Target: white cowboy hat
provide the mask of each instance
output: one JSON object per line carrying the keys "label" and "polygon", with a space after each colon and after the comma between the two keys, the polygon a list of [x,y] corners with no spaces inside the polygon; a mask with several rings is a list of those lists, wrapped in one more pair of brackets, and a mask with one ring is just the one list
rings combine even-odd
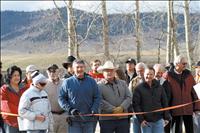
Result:
{"label": "white cowboy hat", "polygon": [[116,69],[116,68],[112,62],[110,61],[106,61],[104,65],[103,66],[99,66],[97,70],[98,71],[102,71],[106,69]]}

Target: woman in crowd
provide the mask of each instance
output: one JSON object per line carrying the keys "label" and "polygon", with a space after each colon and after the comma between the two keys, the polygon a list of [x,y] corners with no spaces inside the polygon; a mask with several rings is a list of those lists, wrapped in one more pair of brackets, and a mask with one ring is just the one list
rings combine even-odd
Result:
{"label": "woman in crowd", "polygon": [[[6,80],[6,84],[4,84],[1,88],[1,110],[2,112],[14,114],[18,114],[18,107],[20,98],[22,94],[25,90],[22,86],[20,86],[21,81],[22,77],[22,72],[20,68],[14,65],[15,66],[12,66],[7,69]],[[2,116],[4,123],[5,132],[8,133],[21,133],[18,128],[17,116],[6,115],[8,114],[2,114]]]}
{"label": "woman in crowd", "polygon": [[32,78],[31,74],[36,71],[38,72],[37,74],[36,72],[36,75],[33,75],[33,77],[36,76],[38,73],[39,75],[39,70],[35,65],[30,65],[26,67],[26,75],[25,79],[21,82],[24,84],[24,88],[27,89],[29,88],[32,83]]}

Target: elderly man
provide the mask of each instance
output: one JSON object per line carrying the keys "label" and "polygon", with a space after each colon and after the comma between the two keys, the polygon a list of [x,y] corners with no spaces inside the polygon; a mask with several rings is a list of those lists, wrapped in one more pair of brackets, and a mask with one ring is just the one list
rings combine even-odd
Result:
{"label": "elderly man", "polygon": [[137,76],[131,80],[129,84],[129,88],[132,93],[134,92],[134,89],[138,84],[143,82],[144,80],[144,71],[146,67],[146,65],[142,62],[138,63],[137,63],[135,68],[136,70]]}
{"label": "elderly man", "polygon": [[[168,105],[170,104],[171,98],[171,91],[170,86],[166,80],[167,79],[163,78],[163,73],[165,73],[165,69],[163,65],[161,64],[155,64],[153,67],[155,71],[155,74],[154,78],[158,81],[165,91],[165,92],[167,96],[168,101]],[[170,133],[170,128],[171,122],[170,120],[169,125],[168,123],[165,127],[165,133]]]}
{"label": "elderly man", "polygon": [[[167,103],[167,98],[164,90],[160,84],[154,79],[155,72],[153,68],[149,67],[147,68],[146,68],[144,73],[145,81],[137,86],[136,87],[133,96],[133,103],[134,111],[137,112],[148,112],[162,108],[164,108],[168,106]],[[137,116],[138,119],[141,124],[142,132],[145,133],[164,133],[164,129],[163,120],[164,119],[165,124],[169,122],[167,121],[171,118],[167,110],[166,112],[159,112],[146,114],[138,115]]]}
{"label": "elderly man", "polygon": [[96,122],[96,117],[90,116],[82,116],[85,114],[91,114],[98,113],[99,106],[100,102],[100,95],[99,91],[98,86],[95,80],[89,76],[88,77],[85,73],[86,66],[84,61],[82,60],[75,60],[72,66],[74,70],[74,75],[69,78],[64,80],[62,85],[60,89],[59,98],[59,103],[62,109],[66,111],[71,115],[74,117],[70,117],[68,128],[69,133],[94,133],[94,126]]}
{"label": "elderly man", "polygon": [[[139,62],[141,63],[137,63],[135,67],[137,75],[137,76],[130,81],[129,85],[129,89],[132,93],[132,95],[134,91],[136,86],[141,83],[144,82],[144,73],[146,66],[143,62]],[[133,119],[133,132],[136,133],[141,133],[141,129],[140,124],[138,120],[134,114]]]}
{"label": "elderly man", "polygon": [[[130,106],[132,97],[130,92],[125,81],[121,80],[115,78],[115,68],[112,62],[110,61],[106,61],[104,65],[98,68],[100,69],[97,70],[102,70],[105,79],[103,79],[100,81],[98,83],[101,94],[102,99],[101,102],[100,110],[101,114],[108,114],[127,113],[128,111],[128,107]],[[120,116],[118,117],[101,117],[99,118],[100,122],[100,132],[103,133],[129,133],[129,129],[128,116]]]}
{"label": "elderly man", "polygon": [[[174,61],[174,69],[172,69],[168,71],[164,74],[164,77],[168,82],[170,84],[172,96],[171,106],[174,106],[182,104],[189,103],[198,99],[193,87],[195,85],[195,81],[190,71],[186,69],[187,63],[187,59],[183,56],[180,55],[176,57]],[[173,120],[172,123],[175,123],[175,132],[178,133],[182,133],[182,119],[184,122],[186,133],[193,133],[193,117],[192,119],[193,112],[200,110],[200,107],[198,103],[193,103],[195,104],[190,104],[190,105],[175,109],[171,111],[172,113]]]}
{"label": "elderly man", "polygon": [[51,106],[51,111],[53,115],[54,121],[54,125],[53,123],[54,128],[54,132],[57,133],[63,133],[67,131],[67,128],[66,119],[64,119],[66,116],[63,109],[59,106],[58,99],[59,89],[61,86],[63,82],[63,80],[59,78],[59,67],[55,64],[51,64],[47,69],[48,78],[47,83],[45,87],[45,91],[47,92]]}
{"label": "elderly man", "polygon": [[165,74],[165,69],[163,65],[161,64],[155,64],[153,67],[155,71],[155,77],[154,77],[158,82],[159,80],[160,85],[162,85],[165,90],[168,100],[170,103],[171,95],[170,86],[166,80],[163,76],[164,72]]}

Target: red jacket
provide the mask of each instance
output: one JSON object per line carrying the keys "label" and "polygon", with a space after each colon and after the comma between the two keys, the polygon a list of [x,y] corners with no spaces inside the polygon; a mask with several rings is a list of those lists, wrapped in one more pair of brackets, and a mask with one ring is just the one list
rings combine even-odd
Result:
{"label": "red jacket", "polygon": [[97,81],[98,81],[103,78],[104,78],[103,74],[101,73],[93,73],[93,71],[89,71],[88,74],[89,75]]}
{"label": "red jacket", "polygon": [[[198,98],[196,93],[194,90],[193,86],[195,85],[195,81],[192,75],[189,70],[184,70],[181,75],[176,74],[173,69],[163,74],[164,77],[168,82],[170,86],[171,90],[172,99],[170,99],[171,103],[170,107],[171,106],[173,106],[181,104],[189,103],[193,101],[198,100]],[[196,104],[191,104],[187,106],[179,108],[172,110],[172,116],[188,115],[192,115],[194,111],[199,110],[200,110],[200,103],[194,103]]]}
{"label": "red jacket", "polygon": [[[1,94],[0,92],[1,100],[0,98],[1,102],[1,112],[11,113],[16,114],[18,114],[18,109],[19,101],[21,96],[25,90],[25,88],[21,88],[19,92],[19,93],[14,92],[14,90],[13,90],[7,85],[3,85],[1,88]],[[17,117],[15,116],[10,116],[3,114],[2,115],[3,119],[5,123],[11,126],[18,128],[18,126]]]}

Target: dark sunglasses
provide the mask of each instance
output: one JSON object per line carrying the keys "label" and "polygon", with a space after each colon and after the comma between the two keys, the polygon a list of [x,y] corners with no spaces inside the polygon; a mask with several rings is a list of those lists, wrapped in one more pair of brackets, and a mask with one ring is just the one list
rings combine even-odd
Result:
{"label": "dark sunglasses", "polygon": [[39,82],[40,86],[44,87],[46,84],[47,83],[40,83]]}

